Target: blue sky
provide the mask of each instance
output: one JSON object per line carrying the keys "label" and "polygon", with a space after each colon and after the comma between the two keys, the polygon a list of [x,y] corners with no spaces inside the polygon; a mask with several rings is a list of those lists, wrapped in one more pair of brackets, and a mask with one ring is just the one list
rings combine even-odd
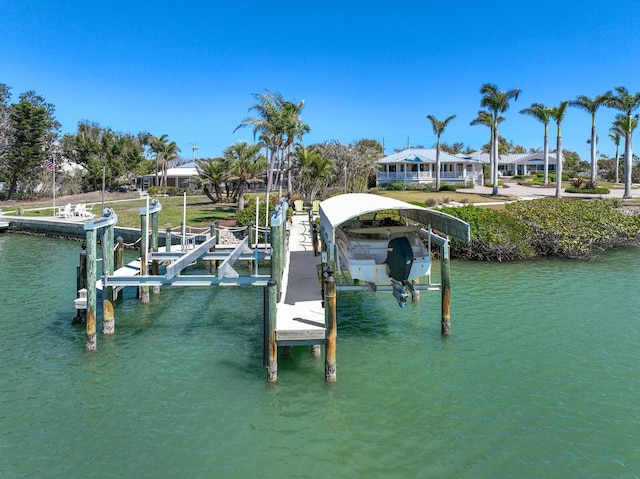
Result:
{"label": "blue sky", "polygon": [[[407,144],[432,146],[436,140],[426,116],[433,113],[439,120],[456,113],[441,139],[446,143],[461,142],[476,149],[489,140],[489,128],[469,125],[481,108],[479,90],[482,83],[494,83],[501,89],[521,88],[520,99],[512,103],[500,128],[501,136],[526,147],[542,147],[543,124],[517,112],[537,101],[551,107],[582,94],[593,97],[622,84],[634,93],[640,91],[640,3],[636,0],[570,2],[559,0],[515,1],[334,1],[203,1],[1,0],[0,82],[11,86],[14,101],[22,91],[34,90],[55,106],[64,133],[76,131],[78,122],[85,119],[125,134],[146,131],[177,141],[186,160],[192,158],[192,143],[197,144],[196,158],[219,156],[224,148],[240,140],[253,141],[251,129],[234,130],[255,102],[252,93],[275,90],[291,101],[306,101],[302,118],[311,128],[304,144],[335,140],[346,143],[369,137],[384,143],[387,155]],[[570,107],[563,123],[563,146],[589,161],[590,114]],[[614,147],[607,135],[616,111],[601,107],[597,116],[600,153],[613,155]],[[555,146],[555,127],[550,127],[550,143]]]}

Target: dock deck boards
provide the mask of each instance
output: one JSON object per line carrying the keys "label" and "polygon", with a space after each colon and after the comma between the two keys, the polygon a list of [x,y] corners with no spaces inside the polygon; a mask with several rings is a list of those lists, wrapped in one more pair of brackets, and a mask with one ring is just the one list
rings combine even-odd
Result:
{"label": "dock deck boards", "polygon": [[318,280],[317,266],[320,261],[320,257],[313,254],[311,232],[308,216],[294,216],[289,236],[289,247],[287,264],[284,274],[282,293],[282,298],[277,307],[276,330],[276,340],[279,345],[292,345],[325,344],[325,318],[322,303],[321,287]]}

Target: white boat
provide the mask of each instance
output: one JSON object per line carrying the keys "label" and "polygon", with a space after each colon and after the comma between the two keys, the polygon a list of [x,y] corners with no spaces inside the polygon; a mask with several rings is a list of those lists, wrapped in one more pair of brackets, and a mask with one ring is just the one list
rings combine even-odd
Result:
{"label": "white boat", "polygon": [[392,285],[395,299],[403,306],[408,294],[406,287],[413,280],[430,275],[431,267],[430,240],[448,241],[448,236],[453,236],[468,243],[470,234],[468,224],[450,215],[393,199],[371,194],[344,194],[327,199],[320,204],[321,233],[327,246],[328,261],[335,262],[338,270],[346,269],[352,279],[366,282],[372,291],[376,291],[378,285]]}

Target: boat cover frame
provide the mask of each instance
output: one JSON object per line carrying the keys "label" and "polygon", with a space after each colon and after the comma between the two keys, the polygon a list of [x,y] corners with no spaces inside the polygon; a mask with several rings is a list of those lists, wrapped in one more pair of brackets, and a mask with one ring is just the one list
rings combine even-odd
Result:
{"label": "boat cover frame", "polygon": [[470,243],[470,228],[469,224],[451,215],[439,211],[418,206],[395,199],[367,193],[353,193],[334,196],[320,203],[319,213],[321,225],[321,232],[330,252],[335,244],[335,230],[346,222],[367,213],[385,210],[396,210],[398,214],[423,225],[428,230],[438,232],[446,238],[453,237],[465,243]]}

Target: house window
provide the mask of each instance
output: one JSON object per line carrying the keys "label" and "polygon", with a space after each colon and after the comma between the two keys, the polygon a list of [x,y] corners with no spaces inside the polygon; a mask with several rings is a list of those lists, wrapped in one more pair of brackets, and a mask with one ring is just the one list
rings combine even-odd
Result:
{"label": "house window", "polygon": [[389,170],[387,171],[392,172],[396,172],[396,165],[389,165],[388,168]]}

